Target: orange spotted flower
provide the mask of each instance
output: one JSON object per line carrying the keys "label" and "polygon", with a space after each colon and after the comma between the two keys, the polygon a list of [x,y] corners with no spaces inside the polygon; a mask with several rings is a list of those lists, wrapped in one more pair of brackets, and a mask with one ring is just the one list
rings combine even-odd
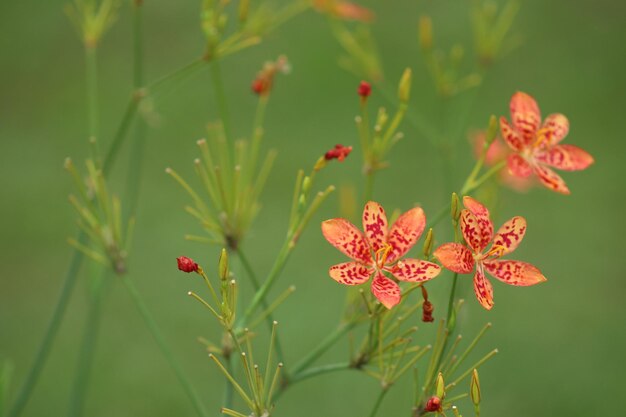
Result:
{"label": "orange spotted flower", "polygon": [[[494,234],[494,228],[487,208],[473,198],[466,196],[462,199],[465,207],[460,216],[460,227],[467,247],[460,243],[445,243],[435,250],[434,255],[444,267],[454,272],[462,274],[470,274],[475,268],[474,281],[474,290],[478,300],[485,309],[490,310],[493,306],[493,289],[491,283],[485,278],[485,270],[494,277],[508,284],[518,286],[531,286],[547,280],[536,267],[528,263],[511,260],[500,260],[499,258],[514,251],[522,240],[526,231],[526,221],[523,217],[517,216],[508,221]],[[491,248],[485,250],[491,241]]]}
{"label": "orange spotted flower", "polygon": [[340,283],[347,285],[357,285],[365,283],[374,275],[370,291],[388,310],[399,303],[401,298],[400,289],[396,281],[386,276],[384,272],[392,274],[397,280],[416,283],[429,280],[437,276],[442,268],[431,262],[415,259],[401,259],[418,240],[425,228],[426,220],[423,210],[418,206],[402,214],[389,229],[385,211],[378,203],[370,201],[365,206],[362,218],[364,233],[346,219],[338,218],[327,220],[322,223],[322,232],[327,241],[353,260],[331,266],[329,270],[330,277]]}
{"label": "orange spotted flower", "polygon": [[569,132],[569,121],[563,114],[551,114],[541,123],[541,116],[539,108],[535,100],[530,96],[522,92],[517,92],[512,97],[510,103],[512,125],[502,116],[500,120],[500,124],[502,136],[509,146],[515,153],[509,156],[507,162],[509,170],[513,175],[524,178],[529,176],[534,172],[541,183],[551,190],[565,194],[570,194],[569,190],[562,178],[550,168],[551,167],[567,171],[575,171],[585,169],[594,162],[593,157],[582,149],[572,145],[563,145],[559,144]]}

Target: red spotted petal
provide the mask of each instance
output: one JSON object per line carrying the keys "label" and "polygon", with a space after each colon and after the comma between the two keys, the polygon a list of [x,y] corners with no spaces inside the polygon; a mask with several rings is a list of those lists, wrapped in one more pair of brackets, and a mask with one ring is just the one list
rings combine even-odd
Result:
{"label": "red spotted petal", "polygon": [[474,264],[474,260],[471,251],[459,243],[447,243],[438,247],[433,254],[436,259],[446,268],[454,272],[465,274],[472,272]]}
{"label": "red spotted petal", "polygon": [[520,216],[516,216],[503,224],[497,232],[494,238],[492,247],[490,251],[499,257],[514,251],[522,240],[525,234],[527,226],[526,225],[526,219]]}
{"label": "red spotted petal", "polygon": [[521,92],[517,92],[512,97],[510,103],[511,118],[513,126],[519,134],[524,144],[528,145],[534,143],[536,134],[539,129],[541,122],[541,115],[536,101],[528,94]]}
{"label": "red spotted petal", "polygon": [[402,214],[393,225],[389,233],[388,242],[391,245],[392,249],[387,258],[387,263],[390,264],[404,255],[417,241],[421,235],[426,225],[426,219],[423,211],[421,207],[416,207]]}
{"label": "red spotted petal", "polygon": [[357,285],[362,284],[368,281],[373,271],[373,269],[357,262],[347,262],[331,266],[329,272],[330,277],[341,284],[350,285]]}
{"label": "red spotted petal", "polygon": [[557,145],[534,157],[546,165],[567,171],[575,171],[585,169],[594,162],[593,157],[585,151],[578,147],[571,145]]}
{"label": "red spotted petal", "polygon": [[474,277],[474,290],[477,298],[481,305],[486,309],[490,311],[494,304],[493,299],[493,288],[490,282],[486,279],[483,268],[482,264],[478,264],[476,270]]}
{"label": "red spotted petal", "polygon": [[438,265],[427,261],[415,259],[404,259],[397,262],[397,264],[392,267],[387,269],[397,278],[402,281],[415,282],[422,282],[427,281],[435,277],[440,273],[441,269]]}
{"label": "red spotted petal", "polygon": [[535,165],[534,169],[541,183],[548,188],[554,191],[564,194],[571,194],[563,179],[551,169],[547,167],[539,165]]}
{"label": "red spotted petal", "polygon": [[[463,204],[471,213],[475,218],[477,222],[474,238],[478,245],[479,246],[474,246],[466,237],[466,241],[473,247],[479,247],[481,250],[485,248],[493,236],[493,225],[490,219],[490,215],[488,209],[476,200],[466,195],[463,199]],[[464,237],[467,236],[465,231],[463,231]],[[471,227],[475,225],[471,224],[467,225]],[[471,231],[467,230],[469,234]]]}
{"label": "red spotted petal", "polygon": [[337,218],[324,221],[322,224],[322,232],[327,241],[349,257],[355,260],[363,263],[369,265],[373,264],[373,262],[370,249],[364,236],[353,224],[342,218]]}
{"label": "red spotted petal", "polygon": [[525,146],[525,145],[522,139],[515,129],[514,129],[504,117],[500,117],[500,124],[501,134],[504,140],[508,145],[511,149],[517,152],[522,150]]}
{"label": "red spotted petal", "polygon": [[530,164],[521,156],[517,154],[511,154],[507,159],[507,164],[509,171],[512,175],[517,177],[524,178],[528,177],[532,172],[532,168]]}
{"label": "red spotted petal", "polygon": [[401,298],[399,286],[393,281],[385,276],[381,273],[378,273],[372,283],[371,290],[375,297],[388,309],[390,309],[399,303]]}
{"label": "red spotted petal", "polygon": [[365,205],[362,218],[363,224],[363,230],[371,248],[375,252],[382,248],[386,245],[388,233],[388,227],[386,214],[382,206],[375,202],[371,201]]}
{"label": "red spotted petal", "polygon": [[508,284],[518,286],[531,286],[546,281],[546,279],[538,268],[528,263],[511,260],[490,260],[484,261],[484,265],[487,271],[496,278]]}
{"label": "red spotted petal", "polygon": [[550,114],[545,120],[541,128],[537,134],[537,145],[542,146],[550,146],[555,145],[561,141],[562,139],[566,137],[569,131],[569,122],[565,115],[559,114]]}
{"label": "red spotted petal", "polygon": [[484,229],[476,217],[469,210],[465,209],[461,211],[460,220],[460,227],[465,240],[472,249],[477,253],[482,251],[490,242],[493,233],[493,229]]}

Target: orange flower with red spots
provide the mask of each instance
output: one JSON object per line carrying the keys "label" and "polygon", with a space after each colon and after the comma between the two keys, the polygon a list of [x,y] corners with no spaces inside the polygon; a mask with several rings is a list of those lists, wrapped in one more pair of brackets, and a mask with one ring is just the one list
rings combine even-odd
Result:
{"label": "orange flower with red spots", "polygon": [[418,206],[402,214],[389,229],[385,211],[378,203],[370,201],[365,206],[362,218],[364,233],[346,219],[338,218],[327,220],[322,223],[322,233],[329,242],[353,261],[330,266],[329,276],[343,285],[359,285],[365,283],[374,275],[370,291],[388,310],[399,303],[401,298],[400,289],[396,281],[386,276],[384,272],[389,273],[398,280],[417,283],[427,281],[437,276],[441,270],[440,266],[427,261],[415,259],[401,259],[417,241],[425,228],[426,220],[423,210]]}
{"label": "orange flower with red spots", "polygon": [[550,114],[541,124],[541,113],[535,100],[530,96],[522,92],[516,92],[510,100],[511,124],[503,117],[499,120],[502,136],[509,146],[515,153],[508,157],[507,164],[510,172],[517,177],[527,178],[534,172],[541,183],[551,190],[564,194],[569,194],[570,192],[564,181],[552,168],[568,171],[584,170],[594,162],[593,157],[581,148],[571,145],[563,145],[559,144],[569,132],[569,121],[563,114]]}
{"label": "orange flower with red spots", "polygon": [[[508,221],[494,234],[494,229],[488,209],[471,197],[465,196],[462,201],[465,207],[460,216],[460,227],[467,247],[460,243],[445,243],[435,250],[434,255],[444,267],[456,273],[465,274],[472,273],[475,265],[474,284],[474,289],[478,300],[485,309],[489,310],[494,306],[492,284],[485,278],[485,270],[491,275],[505,283],[517,286],[531,286],[547,280],[536,267],[528,263],[512,260],[499,260],[502,256],[512,252],[518,247],[526,232],[526,221],[523,217],[517,216]],[[485,250],[491,241],[493,243],[489,249]]]}

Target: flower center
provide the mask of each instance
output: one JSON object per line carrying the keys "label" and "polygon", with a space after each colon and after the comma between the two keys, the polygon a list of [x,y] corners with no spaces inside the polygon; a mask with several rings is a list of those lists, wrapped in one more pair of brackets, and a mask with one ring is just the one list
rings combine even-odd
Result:
{"label": "flower center", "polygon": [[393,247],[387,243],[385,243],[380,249],[376,251],[375,255],[375,259],[376,265],[379,270],[383,269],[384,266],[389,255],[393,249]]}

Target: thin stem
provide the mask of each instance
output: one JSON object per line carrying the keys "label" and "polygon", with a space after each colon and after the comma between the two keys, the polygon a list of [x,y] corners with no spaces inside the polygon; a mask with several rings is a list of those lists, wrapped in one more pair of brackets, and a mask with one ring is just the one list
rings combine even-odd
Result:
{"label": "thin stem", "polygon": [[366,173],[366,184],[364,196],[364,204],[371,200],[372,199],[374,183],[375,176],[375,172],[373,168],[369,171],[371,172]]}
{"label": "thin stem", "polygon": [[[74,250],[64,281],[58,300],[43,339],[36,354],[34,362],[30,369],[13,405],[8,412],[7,417],[16,417],[21,414],[37,382],[41,372],[49,354],[51,346],[58,331],[77,278],[84,255],[79,250]],[[86,234],[80,231],[77,240],[81,244],[86,243]]]}
{"label": "thin stem", "polygon": [[289,385],[285,386],[286,387],[310,378],[316,376],[327,373],[344,370],[355,369],[350,362],[343,362],[339,363],[317,366],[319,367],[312,367],[304,370],[296,375],[292,376],[289,380]]}
{"label": "thin stem", "polygon": [[[98,120],[98,100],[97,77],[97,48],[93,45],[85,45],[86,71],[86,83],[88,118],[88,123],[89,141],[94,144],[94,151],[97,150],[97,142],[99,125]],[[100,155],[95,154],[91,156],[95,161],[98,161]]]}
{"label": "thin stem", "polygon": [[380,407],[385,396],[389,390],[388,387],[383,387],[383,388],[379,394],[375,403],[369,415],[369,417],[375,417]]}
{"label": "thin stem", "polygon": [[307,355],[294,365],[292,372],[293,372],[294,378],[298,378],[298,374],[304,371],[316,360],[339,340],[347,332],[354,327],[355,323],[353,321],[348,323],[344,323],[337,328],[331,333],[315,348]]}
{"label": "thin stem", "polygon": [[213,61],[211,65],[211,76],[220,118],[222,122],[226,138],[232,140],[230,124],[229,112],[221,73],[221,69],[218,61]]}
{"label": "thin stem", "polygon": [[112,276],[110,269],[106,269],[103,273],[96,287],[93,291],[88,312],[79,355],[77,369],[71,395],[68,416],[73,417],[77,417],[82,415],[94,357],[101,320],[102,302],[105,292],[111,282]]}
{"label": "thin stem", "polygon": [[196,412],[199,416],[204,417],[208,415],[201,401],[166,342],[161,332],[152,315],[146,306],[131,280],[126,277],[122,277],[122,280],[125,285],[132,300],[139,311],[147,326],[158,346],[175,373],[183,389],[191,401]]}
{"label": "thin stem", "polygon": [[497,164],[492,167],[479,178],[462,190],[462,195],[468,194],[472,192],[480,187],[495,174],[499,172],[506,164],[506,160],[502,160]]}
{"label": "thin stem", "polygon": [[[234,392],[232,383],[227,379],[225,383],[224,394],[224,408],[232,408],[233,402],[233,396]],[[233,373],[233,369],[231,356],[227,356],[229,357],[224,358],[225,364],[225,368],[228,373],[232,375]]]}
{"label": "thin stem", "polygon": [[[455,294],[458,278],[458,273],[454,273],[450,292],[448,304],[447,318],[446,322],[448,327],[449,336],[451,336],[455,326],[450,327],[451,320],[454,310],[454,300]],[[445,343],[444,345],[444,351],[445,349]]]}

